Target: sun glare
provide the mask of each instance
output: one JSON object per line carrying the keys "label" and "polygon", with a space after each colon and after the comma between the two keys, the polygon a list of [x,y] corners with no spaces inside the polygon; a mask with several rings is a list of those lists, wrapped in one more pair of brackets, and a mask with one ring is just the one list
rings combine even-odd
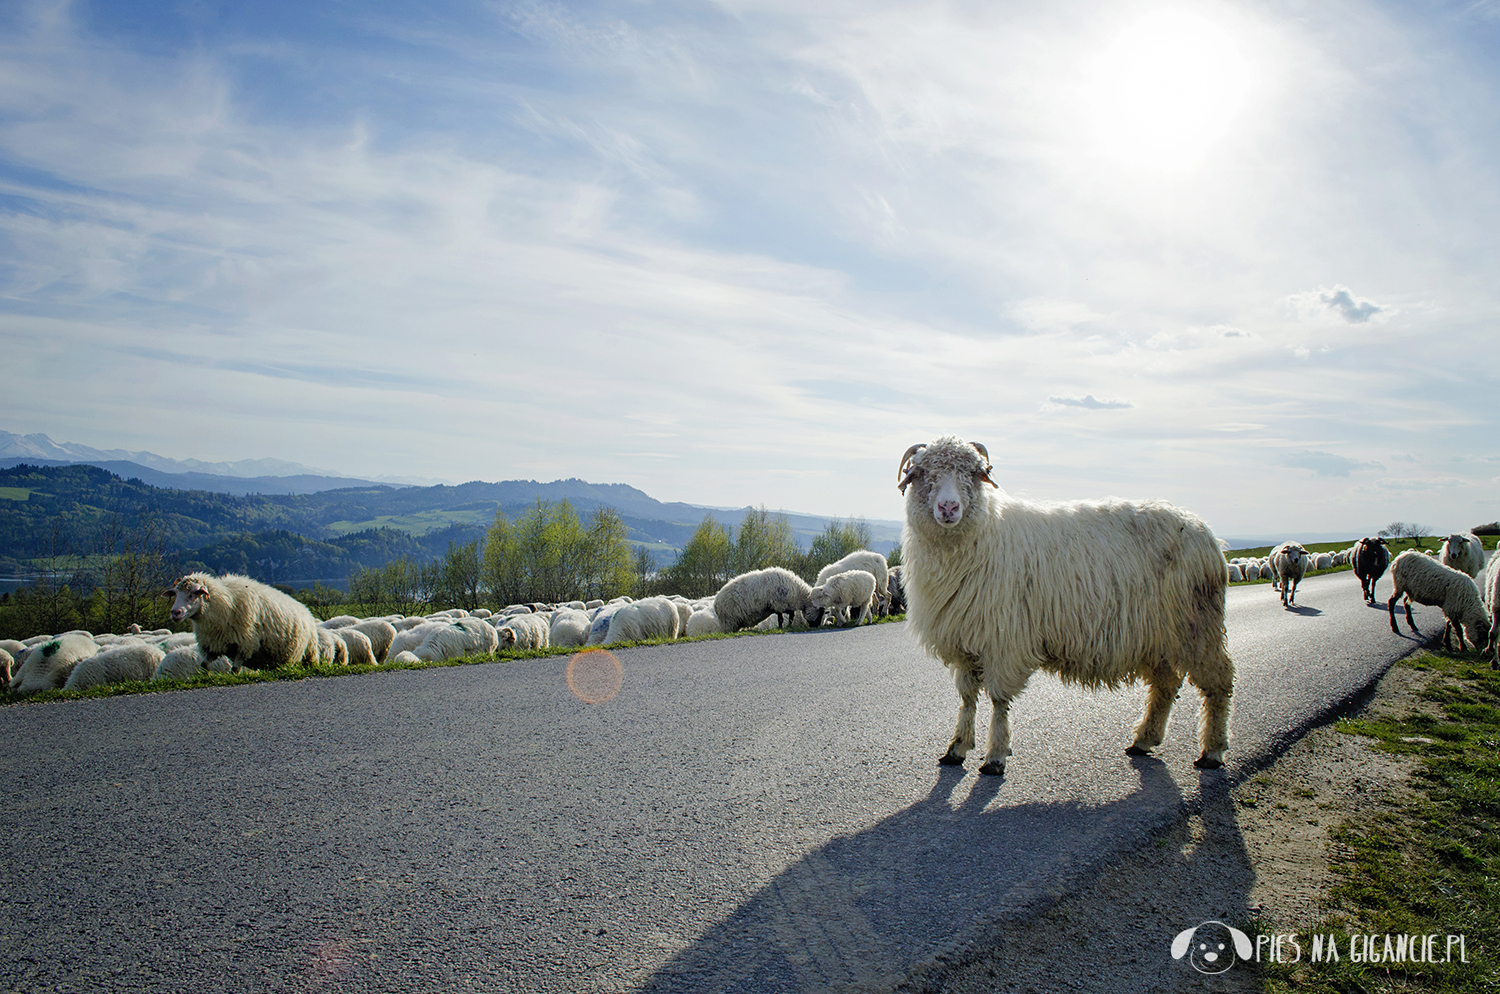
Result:
{"label": "sun glare", "polygon": [[1193,165],[1213,144],[1228,133],[1245,99],[1251,73],[1232,36],[1223,28],[1188,10],[1160,10],[1132,24],[1099,56],[1088,72],[1089,109],[1095,137],[1110,156],[1138,168],[1175,173]]}

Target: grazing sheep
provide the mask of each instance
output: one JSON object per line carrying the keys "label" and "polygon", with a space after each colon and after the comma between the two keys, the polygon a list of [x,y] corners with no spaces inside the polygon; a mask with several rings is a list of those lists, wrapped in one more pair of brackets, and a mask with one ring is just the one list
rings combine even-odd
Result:
{"label": "grazing sheep", "polygon": [[714,611],[710,607],[695,610],[689,618],[685,631],[686,637],[694,637],[704,635],[721,633],[723,629]]}
{"label": "grazing sheep", "polygon": [[1451,635],[1457,632],[1460,650],[1464,648],[1466,633],[1470,645],[1478,651],[1488,647],[1490,635],[1490,619],[1485,609],[1479,590],[1472,577],[1462,571],[1448,567],[1414,550],[1409,550],[1397,556],[1391,566],[1393,593],[1388,602],[1388,610],[1392,631],[1399,634],[1395,613],[1396,601],[1405,596],[1405,609],[1408,626],[1413,633],[1420,634],[1412,618],[1411,605],[1412,601],[1429,606],[1440,606],[1445,616],[1444,647],[1451,650]]}
{"label": "grazing sheep", "polygon": [[680,631],[680,618],[676,604],[664,597],[649,597],[620,607],[613,613],[603,645],[610,645],[622,642],[633,642],[656,638],[676,639]]}
{"label": "grazing sheep", "polygon": [[1379,578],[1384,574],[1390,563],[1390,555],[1386,540],[1382,537],[1371,538],[1365,537],[1356,542],[1351,551],[1350,561],[1354,572],[1360,579],[1363,596],[1369,604],[1376,604],[1375,585]]}
{"label": "grazing sheep", "polygon": [[82,690],[107,684],[151,680],[159,664],[166,654],[159,646],[134,638],[123,641],[80,662],[72,671],[63,686],[64,690]]}
{"label": "grazing sheep", "polygon": [[811,587],[793,572],[781,567],[750,571],[733,578],[720,589],[714,600],[714,610],[725,632],[731,632],[757,625],[769,614],[776,614],[778,627],[788,624],[794,615],[805,611],[808,606]]}
{"label": "grazing sheep", "polygon": [[1331,553],[1321,553],[1315,554],[1313,562],[1313,568],[1320,571],[1330,569],[1334,566],[1334,558]]}
{"label": "grazing sheep", "polygon": [[329,629],[337,629],[347,627],[359,623],[360,619],[350,615],[341,615],[329,619],[320,623],[318,627]]}
{"label": "grazing sheep", "polygon": [[352,626],[347,626],[332,632],[345,644],[347,664],[353,666],[376,666],[380,662],[374,652],[373,644],[368,635]]}
{"label": "grazing sheep", "polygon": [[564,607],[555,612],[552,618],[549,631],[549,646],[562,647],[583,646],[587,641],[591,625],[591,619],[583,610]]}
{"label": "grazing sheep", "polygon": [[1169,712],[1185,675],[1202,695],[1198,768],[1221,768],[1227,744],[1234,667],[1227,650],[1224,622],[1227,570],[1216,538],[1203,520],[1164,502],[1108,499],[1049,504],[1011,498],[994,483],[986,449],[950,436],[910,447],[900,461],[899,488],[905,496],[906,518],[901,541],[908,624],[914,636],[953,672],[962,703],[954,735],[940,763],[961,764],[973,746],[977,696],[982,686],[994,704],[983,774],[1002,774],[1010,748],[1009,708],[1034,671],[1041,668],[1069,682],[1093,688],[1114,688],[1139,678],[1148,684],[1147,704],[1127,753],[1140,756],[1163,742]]}
{"label": "grazing sheep", "polygon": [[1231,563],[1227,565],[1228,581],[1232,583],[1243,582],[1244,576],[1239,565]]}
{"label": "grazing sheep", "polygon": [[339,630],[340,631],[352,631],[364,634],[369,640],[374,657],[377,663],[385,659],[397,632],[390,622],[381,618],[371,618]]}
{"label": "grazing sheep", "polygon": [[1500,668],[1500,648],[1496,647],[1500,639],[1500,555],[1489,564],[1484,578],[1483,591],[1483,600],[1490,624],[1490,635],[1485,651],[1491,658],[1491,668]]}
{"label": "grazing sheep", "polygon": [[877,595],[883,600],[887,595],[889,567],[886,559],[882,554],[869,550],[858,550],[847,555],[839,560],[824,567],[817,575],[814,585],[822,585],[828,578],[837,574],[853,570],[862,570],[871,574],[875,579]]}
{"label": "grazing sheep", "polygon": [[76,666],[99,652],[99,648],[90,636],[70,632],[52,639],[42,641],[29,647],[9,683],[11,692],[25,694],[62,687]]}
{"label": "grazing sheep", "polygon": [[509,617],[497,630],[498,649],[544,649],[550,647],[550,626],[546,619],[530,614],[522,614]]}
{"label": "grazing sheep", "polygon": [[494,627],[485,620],[465,616],[452,619],[427,635],[410,653],[420,661],[437,662],[468,656],[493,653],[502,643]]}
{"label": "grazing sheep", "polygon": [[1464,573],[1476,579],[1485,567],[1485,555],[1482,542],[1474,533],[1463,534],[1455,533],[1447,537],[1442,544],[1440,562],[1444,565]]}
{"label": "grazing sheep", "polygon": [[398,630],[387,650],[387,658],[393,657],[401,653],[415,650],[431,633],[447,627],[449,621],[445,620],[441,621],[428,621],[424,620],[422,624],[403,630]]}
{"label": "grazing sheep", "polygon": [[840,626],[851,617],[851,609],[858,608],[860,614],[853,620],[856,627],[870,619],[872,602],[876,594],[876,578],[866,570],[856,569],[827,576],[811,589],[809,596],[810,603],[804,614],[809,626],[815,628],[823,624],[826,615],[831,615],[836,626]]}
{"label": "grazing sheep", "polygon": [[324,666],[342,666],[348,664],[348,652],[346,644],[332,629],[316,628],[318,664]]}
{"label": "grazing sheep", "polygon": [[182,577],[165,594],[174,598],[171,614],[173,622],[191,621],[197,641],[208,657],[227,655],[237,668],[272,669],[298,665],[311,666],[318,664],[318,625],[306,606],[278,590],[247,577],[229,574],[217,578],[207,573],[193,573]]}
{"label": "grazing sheep", "polygon": [[1300,543],[1288,541],[1277,547],[1272,553],[1271,560],[1273,574],[1277,579],[1277,586],[1272,589],[1279,589],[1283,608],[1295,606],[1295,591],[1298,584],[1305,575],[1309,562],[1309,557],[1306,550]]}

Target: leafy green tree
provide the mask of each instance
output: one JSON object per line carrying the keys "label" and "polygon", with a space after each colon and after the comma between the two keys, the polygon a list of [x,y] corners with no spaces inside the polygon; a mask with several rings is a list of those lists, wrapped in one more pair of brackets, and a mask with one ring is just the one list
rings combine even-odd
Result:
{"label": "leafy green tree", "polygon": [[483,579],[483,572],[478,539],[464,543],[450,542],[446,553],[439,564],[439,573],[435,600],[445,607],[452,606],[471,611],[478,607]]}
{"label": "leafy green tree", "polygon": [[870,547],[872,540],[871,532],[867,523],[861,520],[852,520],[847,522],[834,517],[822,532],[812,540],[802,576],[811,582],[823,567],[842,558],[849,553]]}
{"label": "leafy green tree", "polygon": [[901,547],[898,543],[886,556],[888,566],[893,567],[901,565]]}
{"label": "leafy green tree", "polygon": [[715,594],[733,575],[734,545],[729,528],[706,515],[675,561],[665,572],[665,588],[690,598]]}
{"label": "leafy green tree", "polygon": [[583,559],[585,569],[584,582],[569,599],[609,599],[626,594],[636,589],[636,573],[631,546],[627,537],[628,529],[619,513],[612,508],[601,506],[593,514],[587,533]]}
{"label": "leafy green tree", "polygon": [[796,570],[801,564],[802,556],[785,514],[772,516],[763,505],[747,511],[737,531],[734,544],[732,564],[733,575],[774,566],[781,566]]}

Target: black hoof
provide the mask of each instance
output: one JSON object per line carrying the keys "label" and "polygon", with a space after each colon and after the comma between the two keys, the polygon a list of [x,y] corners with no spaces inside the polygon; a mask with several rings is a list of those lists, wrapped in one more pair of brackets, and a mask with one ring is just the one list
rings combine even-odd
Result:
{"label": "black hoof", "polygon": [[962,765],[964,761],[964,757],[957,756],[950,752],[940,757],[939,764],[946,766],[958,766]]}
{"label": "black hoof", "polygon": [[986,761],[979,769],[979,773],[983,775],[1000,776],[1004,776],[1005,764],[999,761]]}
{"label": "black hoof", "polygon": [[1125,753],[1130,756],[1150,756],[1150,750],[1133,745],[1125,749]]}
{"label": "black hoof", "polygon": [[1210,759],[1206,756],[1200,756],[1200,758],[1194,761],[1194,766],[1199,769],[1221,769],[1224,765],[1222,761]]}

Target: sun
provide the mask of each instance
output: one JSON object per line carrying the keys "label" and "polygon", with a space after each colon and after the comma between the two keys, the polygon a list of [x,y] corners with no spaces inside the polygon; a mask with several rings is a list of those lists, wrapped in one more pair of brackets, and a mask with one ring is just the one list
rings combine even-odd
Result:
{"label": "sun", "polygon": [[1088,66],[1087,101],[1093,135],[1107,155],[1137,168],[1175,173],[1193,165],[1219,140],[1227,135],[1244,103],[1249,86],[1250,68],[1230,32],[1190,10],[1164,9],[1148,15],[1128,27]]}

